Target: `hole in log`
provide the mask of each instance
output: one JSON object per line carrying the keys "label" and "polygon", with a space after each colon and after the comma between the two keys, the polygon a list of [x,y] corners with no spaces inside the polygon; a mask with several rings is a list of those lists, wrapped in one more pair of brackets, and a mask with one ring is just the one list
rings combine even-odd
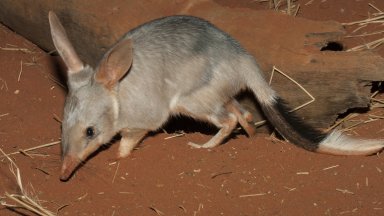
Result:
{"label": "hole in log", "polygon": [[328,42],[325,46],[324,46],[319,50],[321,51],[343,51],[344,49],[344,47],[342,43],[333,41]]}
{"label": "hole in log", "polygon": [[380,81],[374,81],[373,80],[372,85],[371,93],[378,91],[381,93],[383,93],[384,91],[384,82]]}
{"label": "hole in log", "polygon": [[342,119],[346,117],[350,114],[355,113],[359,114],[363,114],[369,111],[369,107],[357,107],[355,108],[350,108],[348,109],[343,113],[338,114],[337,120],[338,120]]}

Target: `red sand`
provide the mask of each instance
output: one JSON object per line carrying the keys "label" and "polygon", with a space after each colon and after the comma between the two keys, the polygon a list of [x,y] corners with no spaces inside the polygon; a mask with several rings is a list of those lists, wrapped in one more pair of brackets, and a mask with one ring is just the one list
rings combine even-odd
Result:
{"label": "red sand", "polygon": [[[112,163],[117,149],[117,145],[99,153],[81,168],[69,182],[59,182],[60,156],[60,145],[40,149],[34,152],[47,155],[30,157],[19,154],[11,156],[21,170],[22,179],[26,189],[33,192],[41,201],[42,205],[53,211],[58,210],[59,215],[345,215],[384,215],[384,209],[384,161],[381,155],[366,157],[341,157],[310,153],[286,143],[271,138],[266,134],[260,134],[250,139],[241,135],[212,150],[192,149],[185,143],[189,141],[204,142],[211,136],[198,133],[190,133],[182,137],[164,139],[171,135],[159,133],[144,140],[137,151],[127,158],[116,163]],[[27,50],[0,50],[0,148],[8,153],[59,140],[60,134],[60,123],[54,119],[55,114],[60,118],[62,114],[65,92],[53,79],[62,80],[51,57],[41,51],[37,47],[4,27],[0,27],[0,47],[22,48]],[[347,0],[329,1],[314,0],[312,4],[305,5],[309,0],[300,0],[301,7],[298,16],[318,20],[335,20],[341,22],[348,22],[365,18],[370,13],[375,12],[367,3],[371,3],[384,10],[384,1]],[[0,160],[0,198],[5,192],[18,193],[16,182],[8,168],[8,162],[4,159]],[[357,127],[354,132],[361,136],[376,138],[384,136],[384,119]],[[226,1],[220,3],[233,7],[249,7],[256,10],[265,9],[267,5],[248,0],[236,1]],[[372,38],[349,39],[346,44],[350,47],[374,39]],[[13,212],[2,207],[0,215],[17,215],[27,212],[23,210]],[[383,116],[384,109],[374,109],[369,113]],[[377,50],[384,57],[384,48]],[[368,118],[366,114],[358,118]]]}

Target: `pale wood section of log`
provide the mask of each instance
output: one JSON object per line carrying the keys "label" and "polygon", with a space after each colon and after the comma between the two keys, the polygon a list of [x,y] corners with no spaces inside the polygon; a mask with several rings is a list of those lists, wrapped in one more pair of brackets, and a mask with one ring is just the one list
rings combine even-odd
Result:
{"label": "pale wood section of log", "polygon": [[[47,50],[54,50],[49,33],[47,14],[49,10],[54,10],[63,22],[74,45],[82,58],[91,65],[95,65],[105,51],[110,46],[127,31],[147,21],[164,16],[176,14],[185,14],[199,16],[205,18],[233,36],[257,59],[267,79],[274,65],[298,82],[316,98],[315,102],[297,111],[302,118],[320,128],[326,128],[336,119],[337,115],[349,109],[359,107],[368,107],[371,81],[384,81],[384,59],[372,52],[339,52],[319,51],[330,41],[342,42],[344,33],[342,26],[336,22],[322,22],[293,17],[269,11],[257,11],[245,8],[233,8],[223,7],[211,0],[141,1],[132,0],[122,1],[115,0],[105,1],[81,1],[37,0],[32,4],[25,0],[1,0],[0,5],[0,21],[4,23],[33,42]],[[276,73],[272,85],[281,96],[293,107],[297,106],[309,100],[308,96],[295,85]],[[255,115],[259,116],[258,111],[254,110]],[[242,103],[248,104],[246,100]]]}

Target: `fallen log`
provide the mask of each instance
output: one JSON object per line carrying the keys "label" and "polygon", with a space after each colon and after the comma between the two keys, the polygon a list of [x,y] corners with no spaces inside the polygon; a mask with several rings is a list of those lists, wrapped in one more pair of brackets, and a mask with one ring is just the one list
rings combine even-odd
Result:
{"label": "fallen log", "polygon": [[[334,122],[338,115],[354,108],[365,108],[369,106],[372,82],[384,80],[384,59],[373,52],[362,51],[350,52],[343,51],[343,37],[345,33],[341,24],[336,22],[322,22],[293,17],[271,11],[257,11],[245,8],[229,8],[221,6],[209,0],[204,1],[182,0],[172,4],[164,0],[152,2],[130,0],[122,2],[118,1],[64,1],[39,0],[30,5],[29,1],[17,0],[2,0],[0,4],[0,21],[13,29],[46,50],[54,50],[49,33],[47,14],[49,10],[54,10],[62,20],[74,45],[83,59],[94,66],[103,53],[125,32],[142,23],[159,17],[176,14],[184,14],[193,15],[205,18],[233,36],[257,59],[268,80],[274,65],[297,82],[314,97],[315,101],[296,111],[298,115],[310,123],[320,128],[325,128]],[[271,84],[276,90],[293,108],[308,102],[311,98],[295,84],[283,76],[275,74]],[[258,119],[262,118],[252,102],[246,97],[241,101],[257,115]],[[337,52],[332,50],[332,46],[336,47]]]}

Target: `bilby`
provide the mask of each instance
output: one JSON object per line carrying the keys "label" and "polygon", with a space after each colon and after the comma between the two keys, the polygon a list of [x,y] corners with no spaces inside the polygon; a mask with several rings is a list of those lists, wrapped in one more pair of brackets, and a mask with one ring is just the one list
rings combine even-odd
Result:
{"label": "bilby", "polygon": [[263,77],[257,62],[236,40],[207,21],[193,16],[172,16],[158,19],[139,26],[125,34],[104,56],[95,69],[83,63],[72,46],[60,21],[53,12],[49,12],[49,19],[52,37],[55,47],[67,66],[68,84],[69,91],[66,100],[62,128],[62,148],[63,162],[60,177],[63,181],[68,180],[82,162],[102,145],[109,142],[118,132],[122,136],[118,150],[118,157],[122,158],[128,156],[132,150],[144,137],[150,131],[157,130],[173,115],[184,115],[212,123],[220,129],[206,144],[189,143],[192,147],[203,148],[212,148],[222,143],[239,123],[250,136],[254,131],[251,122],[253,116],[236,101],[235,96],[241,91],[248,89],[252,91],[266,117],[279,133],[292,143],[309,151],[339,155],[369,155],[384,149],[384,140],[376,139],[368,140],[351,138],[338,131],[324,133],[309,126],[290,113],[284,102],[268,84]]}

